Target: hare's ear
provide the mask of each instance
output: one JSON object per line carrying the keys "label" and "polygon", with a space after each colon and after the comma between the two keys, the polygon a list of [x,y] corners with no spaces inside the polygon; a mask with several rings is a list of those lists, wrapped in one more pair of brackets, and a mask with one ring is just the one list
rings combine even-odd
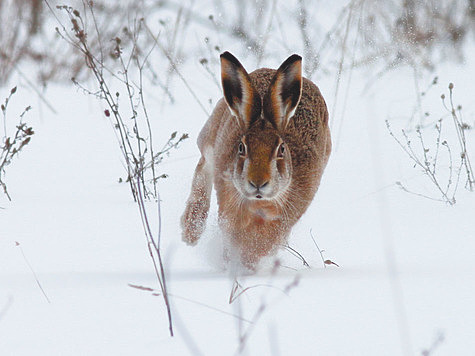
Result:
{"label": "hare's ear", "polygon": [[245,130],[260,116],[261,110],[261,99],[257,91],[252,84],[249,75],[238,60],[230,52],[224,52],[221,56],[221,74],[223,91],[225,99],[232,114],[237,118],[240,128]]}
{"label": "hare's ear", "polygon": [[302,73],[301,64],[302,58],[298,55],[294,54],[284,61],[275,74],[271,82],[267,93],[264,98],[264,114],[267,119],[271,121],[276,128],[283,131],[287,126],[290,119],[294,114],[301,97],[302,89]]}

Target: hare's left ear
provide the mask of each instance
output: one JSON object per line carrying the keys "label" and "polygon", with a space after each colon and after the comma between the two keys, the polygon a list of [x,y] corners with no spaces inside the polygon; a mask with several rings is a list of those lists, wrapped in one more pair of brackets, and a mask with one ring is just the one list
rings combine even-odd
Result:
{"label": "hare's left ear", "polygon": [[236,118],[241,129],[245,132],[260,115],[261,111],[261,99],[258,92],[254,87],[252,83],[249,75],[239,61],[230,52],[224,52],[221,56],[221,75],[224,97],[232,114]]}
{"label": "hare's left ear", "polygon": [[298,55],[294,54],[284,61],[277,71],[269,86],[268,91],[264,98],[264,115],[278,130],[285,131],[290,119],[294,114],[300,100],[302,91],[302,71],[301,66],[302,58]]}

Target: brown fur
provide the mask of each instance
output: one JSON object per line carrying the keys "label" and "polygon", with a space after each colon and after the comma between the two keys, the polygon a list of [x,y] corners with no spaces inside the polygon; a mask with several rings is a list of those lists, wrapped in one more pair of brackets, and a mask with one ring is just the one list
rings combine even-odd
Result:
{"label": "brown fur", "polygon": [[[294,115],[281,130],[271,119],[265,117],[266,107],[262,111],[261,116],[250,125],[245,132],[231,112],[225,100],[221,99],[199,135],[198,142],[202,157],[196,169],[192,189],[182,221],[184,240],[189,243],[195,243],[203,231],[209,205],[211,186],[215,186],[219,208],[219,219],[221,228],[228,234],[234,247],[239,251],[242,262],[249,267],[254,267],[260,258],[273,252],[279,244],[285,243],[291,228],[304,213],[313,199],[318,187],[331,151],[331,141],[328,123],[328,114],[325,102],[318,88],[309,80],[303,77],[301,98]],[[286,157],[275,160],[279,171],[285,169],[285,159],[291,160],[290,187],[275,200],[243,198],[230,177],[236,167],[236,172],[240,173],[240,166],[247,157],[252,163],[249,167],[247,179],[259,185],[269,181],[270,169],[270,162],[275,156],[279,141],[284,141]],[[276,74],[276,70],[262,68],[249,74],[250,81],[261,98],[265,98],[270,85]],[[242,139],[249,151],[246,157],[239,157],[237,147]],[[272,112],[278,111],[277,103],[271,100]]]}

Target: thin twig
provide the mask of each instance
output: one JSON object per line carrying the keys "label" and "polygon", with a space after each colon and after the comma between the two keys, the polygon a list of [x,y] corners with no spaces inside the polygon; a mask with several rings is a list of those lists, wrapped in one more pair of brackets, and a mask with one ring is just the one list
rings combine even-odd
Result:
{"label": "thin twig", "polygon": [[311,238],[317,249],[321,257],[324,268],[326,268],[327,267],[325,261],[324,257],[323,256],[323,250],[320,249],[316,242],[312,233],[312,231],[310,228],[310,234]]}
{"label": "thin twig", "polygon": [[310,266],[303,256],[296,250],[291,247],[287,244],[283,245],[280,245],[283,247],[293,255],[302,261],[303,265],[307,267],[311,267]]}
{"label": "thin twig", "polygon": [[51,303],[50,299],[49,299],[44,290],[35,272],[27,258],[19,242],[15,241],[15,245],[19,248],[24,259],[29,268],[33,275],[35,280],[43,295],[48,303]]}
{"label": "thin twig", "polygon": [[236,288],[233,288],[229,298],[229,304],[231,304],[248,290],[260,287],[264,287],[277,289],[283,293],[288,295],[285,291],[281,289],[270,284],[258,284],[251,286],[247,287],[243,289],[237,293],[238,288],[242,288],[236,280],[235,283]]}
{"label": "thin twig", "polygon": [[[245,322],[250,323],[251,323],[251,321],[247,319],[237,315],[228,312],[207,304],[181,296],[174,294],[168,293],[169,297],[186,301],[190,303],[198,305],[217,312],[227,315]],[[160,296],[161,294],[156,292],[158,292],[158,291],[152,288],[131,284],[129,282],[128,286],[137,289],[149,292],[152,292],[153,297],[154,296]]]}
{"label": "thin twig", "polygon": [[[126,87],[127,102],[131,112],[131,124],[124,120],[119,107],[120,96],[117,91],[114,97],[110,88],[110,83],[104,78],[104,71],[109,72],[100,58],[103,56],[102,51],[99,59],[92,53],[87,40],[87,33],[83,19],[79,12],[69,7],[59,7],[67,12],[73,26],[72,32],[74,37],[68,34],[62,25],[63,31],[63,38],[84,54],[87,66],[91,71],[99,86],[100,98],[105,101],[111,111],[105,109],[105,114],[113,124],[125,162],[125,166],[128,174],[127,179],[133,196],[138,207],[150,256],[167,311],[170,335],[174,336],[171,309],[168,294],[165,272],[160,249],[161,221],[160,199],[156,185],[157,180],[154,167],[164,152],[159,152],[155,156],[152,145],[152,132],[143,94],[143,83],[142,70],[151,52],[149,51],[141,64],[138,55],[138,48],[137,44],[142,22],[134,21],[134,31],[132,35],[132,41],[133,47],[128,58],[124,57],[121,46],[121,38],[115,38],[114,54],[119,61],[121,69],[118,75],[111,75]],[[146,166],[144,158],[150,146],[150,164],[152,168],[152,183],[154,187],[154,195],[157,199],[158,221],[158,234],[156,238],[152,232],[147,210],[145,204],[145,199],[148,193],[145,177]],[[144,114],[149,136],[148,141],[141,135],[138,109],[140,105]],[[130,75],[133,64],[137,66],[139,75],[139,84],[133,84]],[[179,142],[184,139],[185,134],[176,142],[172,142],[174,135],[167,143],[167,149],[176,148]],[[88,2],[84,7],[88,9],[92,17],[92,21],[96,22],[92,3]],[[95,28],[100,41],[101,36],[96,23]]]}
{"label": "thin twig", "polygon": [[[246,346],[247,341],[255,327],[258,321],[262,316],[267,307],[267,303],[263,297],[263,300],[259,306],[252,319],[251,318],[251,323],[248,327],[239,338],[239,345],[236,354],[241,354],[244,350]],[[297,274],[294,279],[284,288],[284,294],[288,295],[287,294],[294,288],[299,284],[300,277]],[[273,273],[271,275],[271,279],[275,275],[276,271],[280,264],[276,264],[276,268],[273,269]]]}

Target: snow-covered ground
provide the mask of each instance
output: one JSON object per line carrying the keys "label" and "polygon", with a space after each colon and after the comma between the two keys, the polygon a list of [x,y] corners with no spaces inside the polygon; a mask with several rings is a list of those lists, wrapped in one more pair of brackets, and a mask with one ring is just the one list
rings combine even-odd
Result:
{"label": "snow-covered ground", "polygon": [[[165,141],[171,131],[188,132],[191,137],[159,167],[170,176],[160,182],[163,221],[162,244],[176,337],[170,338],[164,300],[148,291],[131,288],[130,284],[158,289],[138,212],[127,185],[117,181],[125,175],[114,134],[99,102],[69,86],[51,85],[45,94],[58,113],[53,115],[19,79],[19,88],[8,111],[13,114],[28,104],[34,106],[24,119],[36,130],[31,143],[7,171],[6,179],[13,201],[0,200],[0,355],[228,355],[237,353],[241,345],[248,355],[385,355],[418,354],[435,344],[433,355],[472,355],[475,351],[475,221],[475,194],[459,188],[455,207],[404,192],[394,183],[398,180],[415,192],[437,196],[431,181],[416,168],[387,131],[385,120],[389,119],[395,133],[407,123],[416,103],[413,70],[400,68],[389,72],[366,88],[369,69],[354,70],[346,103],[343,99],[348,81],[342,83],[336,113],[332,113],[335,81],[332,77],[315,78],[332,115],[334,149],[314,202],[293,231],[289,242],[311,265],[309,269],[287,251],[279,252],[282,267],[275,273],[270,272],[272,261],[266,261],[258,274],[238,278],[244,288],[253,286],[231,304],[227,303],[234,283],[220,261],[220,237],[216,225],[215,199],[206,233],[196,248],[182,244],[179,223],[199,153],[194,141],[207,118],[185,88],[178,83],[175,89],[177,102],[162,109],[152,100],[157,140]],[[436,118],[446,114],[439,97],[453,81],[455,101],[463,106],[464,121],[475,123],[473,89],[475,47],[471,44],[464,64],[442,63],[435,72],[422,75],[418,80],[424,89],[437,74],[440,82],[424,99],[422,106]],[[214,103],[222,95],[214,83],[204,76],[199,64],[189,63],[183,70],[189,85],[197,91],[202,102],[212,97]],[[324,267],[319,252],[312,240],[310,230],[325,257],[340,265]],[[475,134],[467,130],[467,146],[475,161]],[[446,117],[447,140],[456,147],[457,142]],[[275,67],[290,54],[282,50],[282,57],[263,65]],[[243,65],[250,71],[255,68],[243,58]],[[50,302],[43,296],[32,269]],[[0,98],[6,97],[9,88],[2,88]]]}

